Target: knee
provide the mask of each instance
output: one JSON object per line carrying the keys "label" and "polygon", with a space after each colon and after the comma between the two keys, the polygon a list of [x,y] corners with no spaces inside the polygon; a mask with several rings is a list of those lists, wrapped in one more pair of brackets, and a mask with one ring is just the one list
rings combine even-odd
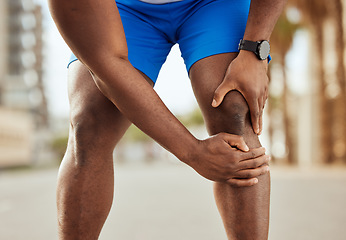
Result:
{"label": "knee", "polygon": [[247,103],[242,95],[242,94],[237,91],[230,91],[225,97],[223,102],[220,107],[220,109],[225,117],[233,124],[239,126],[243,127],[244,124],[245,126],[247,116],[249,112],[249,109]]}
{"label": "knee", "polygon": [[220,132],[228,132],[234,134],[240,135],[244,135],[245,130],[249,125],[250,118],[249,115],[249,109],[247,103],[241,93],[237,91],[230,91],[225,97],[221,105],[215,110],[214,117],[212,117],[213,120],[211,125],[213,129],[213,134]]}
{"label": "knee", "polygon": [[100,118],[97,113],[90,109],[86,108],[75,111],[71,111],[70,124],[71,127],[70,136],[73,140],[74,149],[75,149],[77,153],[83,153],[94,152],[100,148],[104,149],[105,151],[110,144],[106,142],[110,140],[106,130],[105,132],[106,127],[104,123]]}
{"label": "knee", "polygon": [[[76,169],[87,169],[92,166],[95,167],[95,164],[103,164],[107,160],[112,160],[112,154],[114,147],[108,136],[103,132],[105,132],[100,125],[98,117],[91,111],[86,110],[80,111],[71,111],[70,124],[70,129],[68,147],[63,161],[71,161]],[[101,159],[104,161],[99,161]]]}

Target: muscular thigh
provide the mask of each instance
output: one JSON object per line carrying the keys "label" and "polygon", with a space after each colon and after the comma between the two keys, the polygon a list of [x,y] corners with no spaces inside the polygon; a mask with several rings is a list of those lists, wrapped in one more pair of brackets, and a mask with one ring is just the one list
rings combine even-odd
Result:
{"label": "muscular thigh", "polygon": [[[130,125],[131,124],[116,107],[116,106],[103,95],[97,87],[88,69],[79,61],[75,61],[70,64],[68,74],[68,93],[70,105],[70,116],[71,126],[75,134],[80,140],[87,139],[93,138],[93,142],[107,145],[114,146],[120,139]],[[145,76],[145,77],[152,85],[152,82]]]}

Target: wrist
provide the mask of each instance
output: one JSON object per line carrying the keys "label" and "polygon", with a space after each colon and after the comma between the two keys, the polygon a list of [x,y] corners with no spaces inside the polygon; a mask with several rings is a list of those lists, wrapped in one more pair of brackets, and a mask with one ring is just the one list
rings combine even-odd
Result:
{"label": "wrist", "polygon": [[267,60],[268,56],[269,58],[270,46],[269,41],[265,40],[256,41],[252,41],[244,39],[241,39],[239,43],[238,48],[240,50],[245,50],[251,52],[253,52],[256,57],[260,60]]}
{"label": "wrist", "polygon": [[268,64],[268,59],[262,60],[258,59],[258,57],[252,52],[245,50],[240,50],[238,56],[236,57],[243,60],[247,63],[245,64],[260,64],[264,66],[267,70]]}
{"label": "wrist", "polygon": [[189,141],[184,143],[182,148],[180,152],[179,150],[175,155],[179,160],[190,166],[199,158],[197,157],[200,152],[201,140],[194,138]]}

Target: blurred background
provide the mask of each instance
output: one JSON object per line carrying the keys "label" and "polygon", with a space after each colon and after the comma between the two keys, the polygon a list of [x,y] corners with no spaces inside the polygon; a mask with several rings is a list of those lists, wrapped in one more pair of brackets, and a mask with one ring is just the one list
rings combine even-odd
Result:
{"label": "blurred background", "polygon": [[[266,106],[264,120],[264,132],[261,136],[262,143],[272,156],[272,195],[270,239],[345,239],[346,233],[346,139],[346,66],[345,62],[346,20],[346,2],[342,0],[289,0],[286,8],[279,20],[271,38],[270,88],[270,96]],[[43,0],[0,0],[0,239],[56,239],[55,191],[57,171],[67,143],[69,120],[67,92],[67,64],[71,52],[58,33],[48,11],[47,3]],[[226,239],[212,196],[211,183],[203,179],[132,125],[114,152],[116,178],[115,201],[118,207],[113,209],[100,239]],[[199,138],[207,138],[202,115],[197,106],[179,49],[175,45],[164,64],[155,89],[172,112]]]}

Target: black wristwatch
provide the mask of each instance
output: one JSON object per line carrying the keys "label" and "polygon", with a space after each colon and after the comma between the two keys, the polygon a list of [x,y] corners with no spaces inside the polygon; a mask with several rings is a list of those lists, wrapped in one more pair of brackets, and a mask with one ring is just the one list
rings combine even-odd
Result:
{"label": "black wristwatch", "polygon": [[270,50],[270,45],[268,41],[266,40],[259,41],[255,42],[241,39],[239,43],[238,50],[245,50],[254,52],[257,57],[261,60],[264,60],[268,58]]}

